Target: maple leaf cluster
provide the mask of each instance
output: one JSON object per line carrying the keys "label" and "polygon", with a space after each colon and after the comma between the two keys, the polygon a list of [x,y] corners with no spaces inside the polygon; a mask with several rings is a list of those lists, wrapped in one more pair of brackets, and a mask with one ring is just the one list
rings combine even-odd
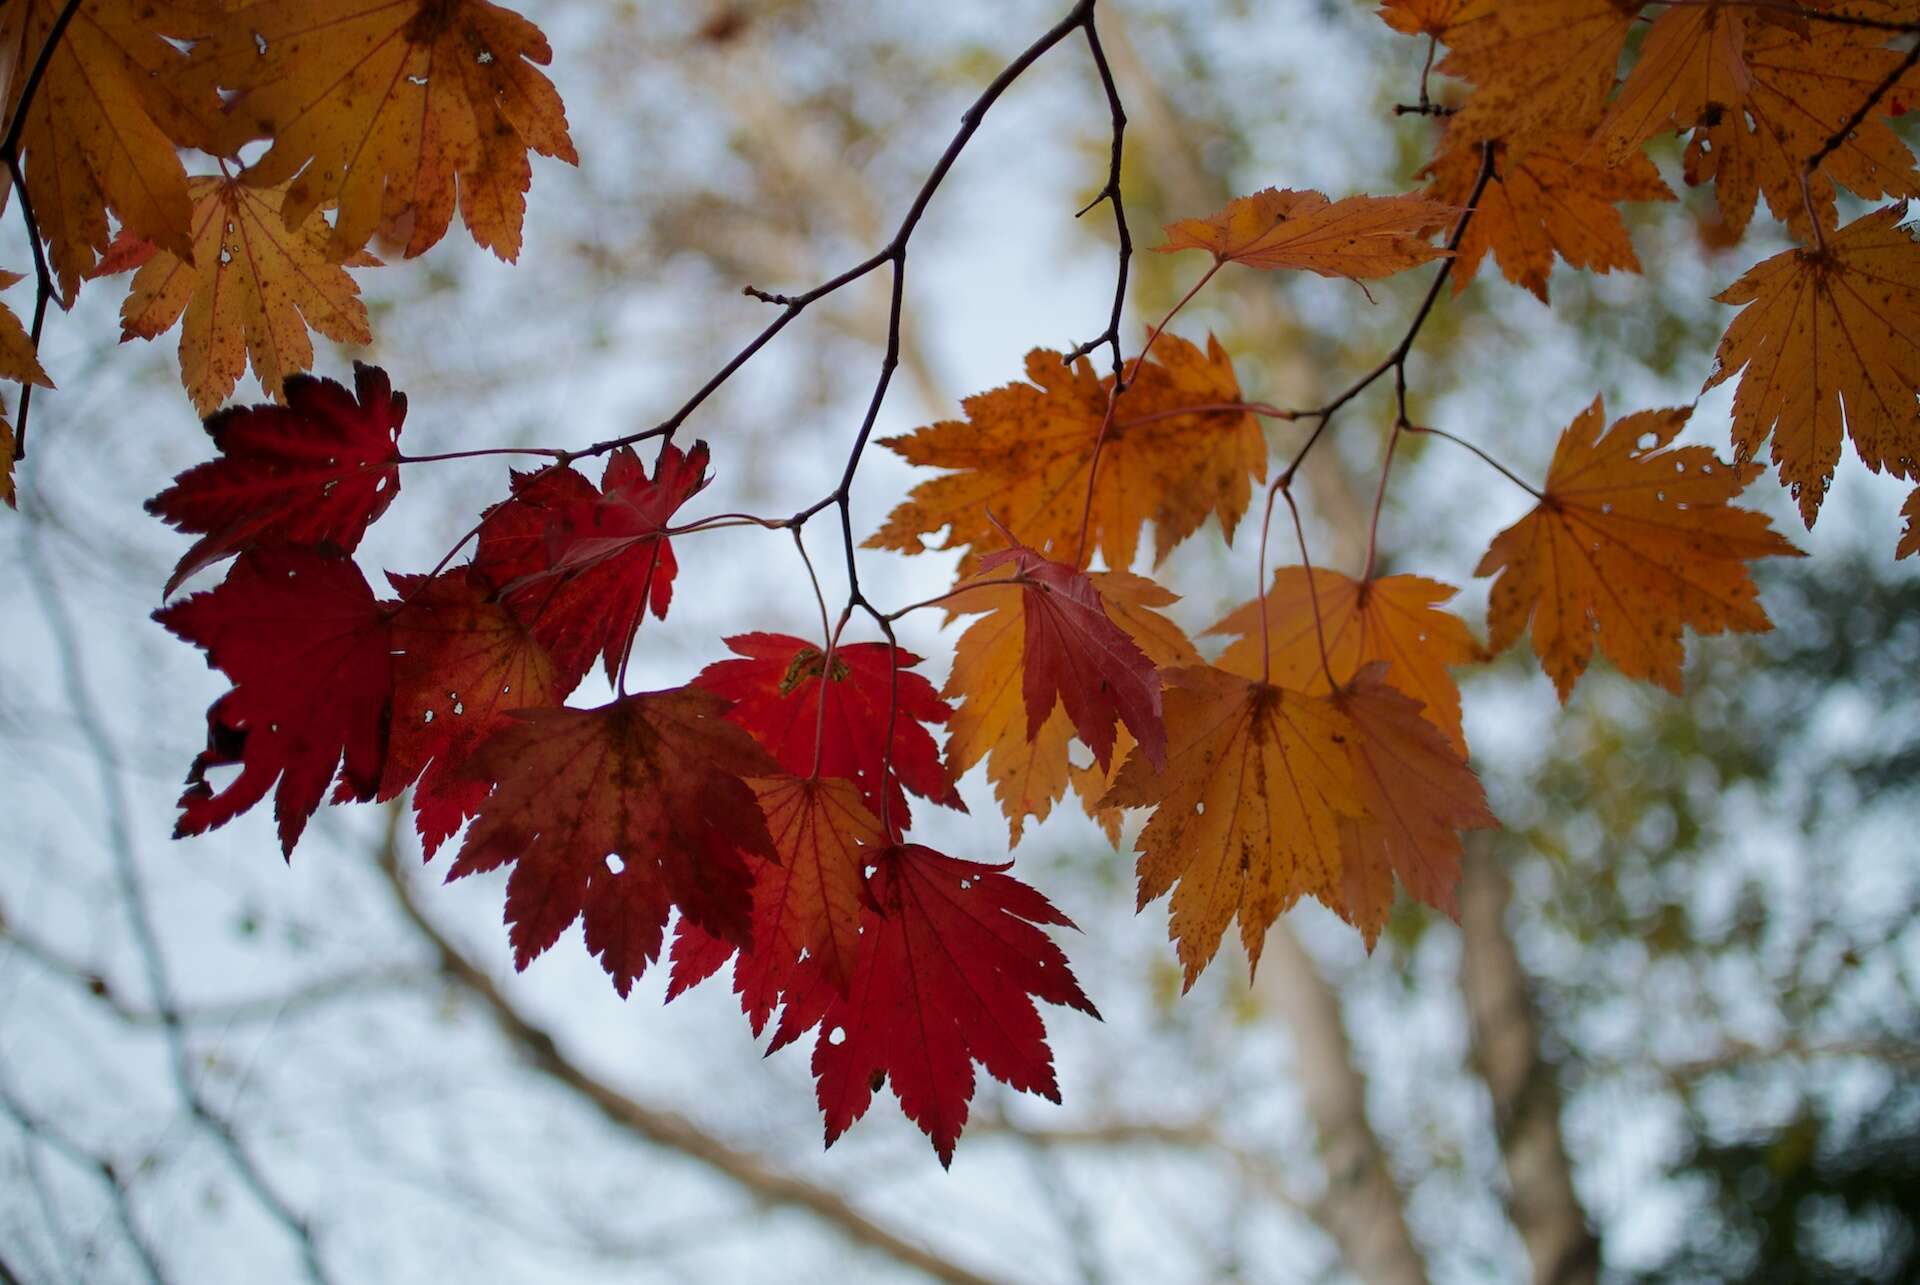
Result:
{"label": "maple leaf cluster", "polygon": [[[1908,0],[1643,5],[1625,0],[1384,0],[1386,23],[1427,40],[1447,85],[1406,110],[1441,123],[1419,192],[1341,197],[1272,187],[1167,227],[1160,251],[1210,259],[1194,286],[1125,359],[1117,328],[1072,354],[1034,350],[1021,380],[965,399],[962,414],[880,443],[930,470],[864,544],[900,553],[957,552],[956,581],[935,599],[883,613],[859,590],[848,495],[892,368],[888,358],[838,490],[790,518],[679,516],[709,483],[710,448],[675,441],[681,420],[808,303],[884,265],[895,273],[944,161],[887,249],[805,296],[760,296],[785,311],[675,416],[654,429],[584,448],[546,447],[437,567],[370,581],[354,555],[416,464],[399,446],[409,406],[381,369],[357,365],[353,388],[313,375],[311,334],[365,343],[368,319],[351,272],[430,249],[459,215],[477,242],[508,261],[519,253],[532,153],[576,161],[540,31],[488,0],[284,0],[209,6],[193,0],[25,0],[0,12],[11,82],[25,181],[62,304],[87,280],[131,271],[124,334],[153,338],[179,325],[182,376],[217,453],[149,501],[149,511],[192,539],[165,593],[231,559],[223,579],[155,615],[227,678],[179,802],[178,835],[219,828],[269,796],[288,857],[321,805],[411,797],[425,857],[453,844],[449,880],[503,871],[508,938],[523,969],[576,925],[622,997],[665,955],[669,999],[726,968],[748,1024],[776,1050],[807,1037],[829,1143],[887,1086],[948,1162],[982,1068],[1016,1090],[1060,1096],[1038,1001],[1098,1015],[1048,930],[1073,924],[1004,862],[961,860],[909,839],[917,807],[967,810],[957,783],[982,765],[1014,847],[1071,792],[1116,846],[1132,831],[1139,905],[1168,898],[1169,930],[1190,988],[1234,927],[1253,966],[1278,915],[1311,896],[1376,943],[1401,889],[1452,915],[1465,833],[1497,825],[1469,761],[1456,669],[1489,661],[1526,637],[1563,703],[1600,652],[1625,676],[1678,690],[1686,635],[1769,629],[1748,564],[1798,552],[1763,516],[1732,503],[1772,459],[1812,526],[1846,437],[1870,469],[1920,478],[1920,241],[1903,221],[1920,169],[1885,119],[1912,101],[1920,11]],[[1407,357],[1447,285],[1464,290],[1487,259],[1545,303],[1555,259],[1596,272],[1639,270],[1619,202],[1673,199],[1644,145],[1669,129],[1685,137],[1685,181],[1713,185],[1724,237],[1737,240],[1764,201],[1799,244],[1753,266],[1718,298],[1738,307],[1704,387],[1734,379],[1731,462],[1679,439],[1690,409],[1638,410],[1610,423],[1598,397],[1561,432],[1538,487],[1454,433],[1409,419]],[[1431,434],[1467,447],[1535,498],[1529,513],[1492,537],[1475,573],[1492,579],[1484,646],[1436,578],[1375,572],[1380,500],[1360,574],[1313,566],[1293,487],[1304,459],[1374,384],[1397,387],[1378,495],[1403,434]],[[1322,407],[1248,402],[1225,348],[1169,329],[1188,299],[1227,270],[1312,273],[1359,284],[1426,269],[1429,291],[1397,350]],[[820,639],[749,630],[681,687],[630,692],[629,663],[647,624],[668,619],[686,542],[711,527],[746,523],[792,534],[837,507],[852,592]],[[1212,521],[1231,546],[1260,488],[1256,593],[1195,641],[1173,615],[1179,596],[1138,569],[1150,525],[1153,568]],[[938,689],[892,629],[908,611],[938,606],[966,620]],[[1069,34],[1084,30],[1111,92],[1090,5],[1080,6],[1023,55],[969,113],[955,152],[1012,76]],[[47,387],[34,332],[0,308],[0,378]],[[1277,502],[1293,515],[1300,560],[1265,573]],[[1290,463],[1272,470],[1264,418],[1311,426]],[[249,364],[276,402],[220,410]],[[597,666],[614,696],[594,708],[568,702]],[[1838,191],[1890,203],[1839,226]],[[1108,189],[1126,248],[1118,140]],[[1920,488],[1898,554],[1920,549]],[[1623,80],[1620,63],[1647,8],[1655,11]],[[181,149],[216,158],[218,173],[188,174]],[[861,610],[885,641],[842,638]]]}

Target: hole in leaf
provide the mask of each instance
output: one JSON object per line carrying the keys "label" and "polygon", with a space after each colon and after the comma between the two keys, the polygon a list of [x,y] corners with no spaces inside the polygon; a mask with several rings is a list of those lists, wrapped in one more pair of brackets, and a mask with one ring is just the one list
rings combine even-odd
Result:
{"label": "hole in leaf", "polygon": [[617,875],[623,872],[625,868],[625,863],[619,855],[610,853],[605,858],[605,864],[610,872]]}
{"label": "hole in leaf", "polygon": [[836,1047],[844,1043],[846,1038],[846,1033],[843,1027],[834,1027],[826,1036],[828,1044]]}

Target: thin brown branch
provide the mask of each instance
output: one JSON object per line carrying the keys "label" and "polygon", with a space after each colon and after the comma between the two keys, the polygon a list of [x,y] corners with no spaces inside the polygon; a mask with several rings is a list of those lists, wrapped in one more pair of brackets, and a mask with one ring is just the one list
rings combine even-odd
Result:
{"label": "thin brown branch", "polygon": [[553,1036],[523,1013],[422,911],[399,864],[397,850],[398,821],[393,819],[378,858],[400,910],[435,953],[440,970],[478,1003],[504,1038],[540,1074],[574,1093],[620,1130],[702,1164],[760,1201],[805,1212],[833,1234],[884,1256],[900,1266],[949,1285],[997,1285],[994,1279],[973,1271],[903,1237],[869,1218],[837,1193],[771,1166],[760,1156],[728,1144],[676,1112],[646,1105],[586,1071],[564,1053]]}

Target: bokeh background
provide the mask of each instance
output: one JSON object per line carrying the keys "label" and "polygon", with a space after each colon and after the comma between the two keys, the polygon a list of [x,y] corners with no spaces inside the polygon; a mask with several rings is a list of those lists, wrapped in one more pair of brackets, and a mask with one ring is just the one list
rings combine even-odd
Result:
{"label": "bokeh background", "polygon": [[[1183,998],[1161,905],[1134,914],[1130,860],[1067,804],[1018,847],[1018,868],[1083,926],[1063,944],[1106,1021],[1048,1012],[1065,1102],[1057,1107],[983,1080],[951,1173],[887,1097],[826,1151],[802,1049],[763,1059],[722,980],[663,1006],[664,969],[621,1002],[572,934],[524,975],[512,972],[494,877],[442,888],[395,809],[326,810],[283,865],[263,809],[206,838],[171,842],[172,803],[222,681],[148,619],[180,544],[139,503],[207,452],[163,341],[116,345],[119,286],[101,281],[50,323],[20,509],[0,530],[0,1279],[36,1282],[483,1281],[1906,1281],[1920,1270],[1920,843],[1915,842],[1920,580],[1890,560],[1901,490],[1846,460],[1816,532],[1804,533],[1772,479],[1747,496],[1814,556],[1757,569],[1776,633],[1691,642],[1685,697],[1592,672],[1565,710],[1522,655],[1462,675],[1474,761],[1507,828],[1471,849],[1458,924],[1404,901],[1376,951],[1315,906],[1277,925],[1256,981],[1230,952]],[[506,268],[454,234],[422,259],[362,273],[376,344],[321,353],[322,374],[376,360],[410,396],[409,449],[581,444],[647,426],[673,408],[767,319],[740,288],[805,289],[882,244],[980,86],[1067,7],[1063,0],[884,5],[835,0],[524,2],[552,39],[582,167],[537,163],[523,261]],[[1411,188],[1434,127],[1390,108],[1415,96],[1423,50],[1349,0],[1102,0],[1100,21],[1130,115],[1125,199],[1137,236],[1267,184],[1387,193]],[[881,430],[952,416],[960,396],[1017,378],[1028,347],[1068,347],[1103,327],[1114,283],[1110,217],[1072,215],[1105,180],[1107,111],[1081,44],[1051,52],[996,108],[940,192],[912,248],[902,366]],[[1412,369],[1417,416],[1481,442],[1522,475],[1541,476],[1559,430],[1600,391],[1614,412],[1693,401],[1730,312],[1709,297],[1785,241],[1764,218],[1741,247],[1715,250],[1698,193],[1628,210],[1645,276],[1555,275],[1551,311],[1488,270],[1427,325]],[[716,484],[690,512],[792,510],[831,490],[873,380],[886,319],[879,276],[813,308],[688,425],[714,446]],[[1177,333],[1223,339],[1250,397],[1303,406],[1373,364],[1402,332],[1425,275],[1375,288],[1226,272],[1178,320]],[[726,530],[684,541],[673,617],[642,630],[635,685],[684,683],[737,631],[815,632],[817,611],[784,536]],[[1464,585],[1459,608],[1477,625],[1485,597],[1471,566],[1527,497],[1443,442],[1404,442],[1381,533],[1385,566]],[[501,461],[417,468],[362,552],[367,567],[425,568],[506,488]],[[1315,559],[1354,573],[1391,410],[1384,388],[1344,416],[1307,478]],[[1254,594],[1253,539],[1226,548],[1211,526],[1162,568],[1193,631]],[[1005,859],[1005,829],[976,774],[969,816],[924,816],[926,841],[973,859]],[[942,591],[953,559],[869,554],[862,578],[883,605]],[[1141,255],[1129,304],[1129,344],[1198,274],[1196,259]],[[860,471],[855,526],[869,532],[914,479],[879,450]],[[942,671],[954,637],[930,611],[907,618],[903,640]],[[1701,400],[1688,436],[1725,448],[1729,386]],[[812,545],[832,601],[844,589],[825,528]],[[27,254],[13,220],[0,233],[8,263]]]}

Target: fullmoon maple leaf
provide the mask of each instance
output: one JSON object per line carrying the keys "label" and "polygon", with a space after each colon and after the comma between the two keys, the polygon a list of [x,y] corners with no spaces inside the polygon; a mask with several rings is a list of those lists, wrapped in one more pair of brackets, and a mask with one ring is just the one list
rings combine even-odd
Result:
{"label": "fullmoon maple leaf", "polygon": [[393,718],[389,750],[377,797],[384,802],[413,785],[416,822],[428,858],[474,814],[489,793],[489,782],[461,774],[467,758],[495,732],[511,724],[510,711],[557,705],[566,697],[551,660],[520,623],[495,600],[495,588],[472,567],[460,567],[427,580],[417,576],[389,576],[402,601],[392,616]]}
{"label": "fullmoon maple leaf", "polygon": [[[82,280],[109,245],[108,211],[134,234],[187,258],[193,254],[187,179],[177,148],[207,146],[221,103],[209,87],[188,87],[179,73],[184,57],[178,45],[202,35],[208,8],[191,0],[93,0],[77,8],[48,64],[46,75],[28,107],[20,145],[27,190],[65,305],[70,306]],[[16,0],[0,9],[0,79],[8,121],[16,115],[27,78],[66,0]]]}
{"label": "fullmoon maple leaf", "polygon": [[480,531],[475,564],[501,591],[504,601],[552,654],[569,689],[601,654],[611,679],[647,611],[665,618],[678,565],[665,532],[677,508],[707,484],[708,447],[702,441],[685,453],[671,443],[662,450],[651,478],[630,447],[613,452],[598,489],[568,466],[515,476],[513,497],[487,510]]}
{"label": "fullmoon maple leaf", "polygon": [[[1501,143],[1495,170],[1461,239],[1455,259],[1452,289],[1459,294],[1473,279],[1486,253],[1493,252],[1505,278],[1528,289],[1545,303],[1555,253],[1571,266],[1602,274],[1617,269],[1638,273],[1641,268],[1615,201],[1672,201],[1673,195],[1649,158],[1637,152],[1611,168],[1588,156],[1586,136],[1576,133],[1555,133],[1540,138],[1522,152],[1511,152]],[[1479,144],[1463,143],[1445,150],[1423,173],[1430,178],[1429,193],[1439,200],[1464,205],[1472,193],[1482,164]]]}
{"label": "fullmoon maple leaf", "polygon": [[205,419],[205,429],[222,455],[178,475],[173,485],[147,502],[146,510],[181,531],[201,535],[176,566],[164,590],[170,594],[195,571],[248,549],[276,545],[328,546],[345,553],[355,549],[370,524],[385,512],[400,489],[397,440],[408,408],[405,394],[394,393],[385,370],[356,363],[354,392],[329,379],[296,374],[285,381],[285,404],[230,408]]}
{"label": "fullmoon maple leaf", "polygon": [[1388,667],[1375,661],[1330,697],[1355,732],[1347,746],[1354,784],[1364,815],[1340,819],[1343,906],[1336,908],[1359,929],[1371,951],[1390,912],[1395,874],[1413,897],[1457,918],[1455,897],[1463,848],[1459,831],[1497,827],[1477,777],[1466,764],[1459,747],[1440,734],[1419,702],[1388,683]]}
{"label": "fullmoon maple leaf", "polygon": [[1771,628],[1744,561],[1765,556],[1800,556],[1762,514],[1727,504],[1762,470],[1758,464],[1722,464],[1708,447],[1668,447],[1691,413],[1685,408],[1629,414],[1604,431],[1604,408],[1598,397],[1560,437],[1539,506],[1494,538],[1475,575],[1496,575],[1488,611],[1491,651],[1498,653],[1513,643],[1531,619],[1533,646],[1563,703],[1590,662],[1595,642],[1625,675],[1680,690],[1684,627],[1700,633],[1763,632]]}
{"label": "fullmoon maple leaf", "polygon": [[812,960],[799,967],[806,976],[788,992],[771,1047],[777,1050],[819,1024],[812,1062],[829,1145],[865,1113],[880,1085],[889,1080],[905,1114],[927,1133],[945,1166],[968,1116],[976,1061],[1002,1083],[1058,1102],[1058,1088],[1036,999],[1100,1016],[1071,973],[1067,959],[1040,926],[1074,927],[1043,895],[997,866],[959,860],[920,845],[904,844],[874,852],[855,972],[844,996],[828,981],[825,966]]}
{"label": "fullmoon maple leaf", "polygon": [[521,710],[468,759],[465,772],[492,785],[447,876],[452,880],[510,865],[505,911],[517,968],[523,969],[578,919],[584,919],[586,943],[623,997],[659,952],[669,913],[674,909],[709,933],[742,945],[751,942],[751,858],[777,859],[748,777],[768,775],[775,765],[750,737],[723,717],[724,701],[704,691],[684,688],[625,696],[597,709],[555,708]]}
{"label": "fullmoon maple leaf", "polygon": [[[956,779],[985,757],[996,797],[1009,823],[1010,845],[1020,842],[1028,815],[1043,821],[1072,782],[1090,813],[1113,833],[1118,813],[1096,809],[1115,767],[1136,744],[1124,725],[1116,731],[1113,765],[1076,768],[1069,758],[1074,728],[1062,704],[1056,703],[1038,734],[1029,738],[1021,669],[1026,625],[1017,586],[974,588],[952,602],[956,611],[991,613],[971,624],[959,639],[944,696],[960,702],[950,722],[945,756],[950,776]],[[1178,598],[1151,580],[1122,571],[1089,574],[1111,617],[1156,666],[1200,664],[1200,658],[1180,628],[1160,611]]]}
{"label": "fullmoon maple leaf", "polygon": [[1708,389],[1740,373],[1733,409],[1733,441],[1738,462],[1752,458],[1771,434],[1773,461],[1798,502],[1804,523],[1813,526],[1847,436],[1870,471],[1906,478],[1920,477],[1920,415],[1915,406],[1920,384],[1920,245],[1911,228],[1899,226],[1906,210],[1904,203],[1877,210],[1826,236],[1824,248],[1792,249],[1759,263],[1716,299],[1745,307],[1720,343]]}
{"label": "fullmoon maple leaf", "polygon": [[1086,507],[1087,473],[1108,405],[1113,376],[1098,377],[1085,359],[1068,368],[1058,353],[1038,349],[1027,356],[1028,383],[1015,383],[965,400],[967,419],[943,421],[882,442],[911,463],[954,471],[919,484],[866,545],[916,554],[926,549],[925,538],[947,529],[941,549],[968,547],[960,574],[973,575],[982,549],[1000,545],[989,510],[1027,543],[1058,557],[1072,557],[1086,513],[1088,548],[1098,550],[1110,568],[1130,569],[1144,523],[1153,521],[1155,562],[1215,515],[1229,541],[1252,496],[1249,477],[1265,478],[1267,449],[1259,422],[1238,407],[1242,394],[1225,351],[1210,338],[1205,352],[1176,335],[1161,335],[1150,360],[1129,366],[1130,385],[1119,401],[1100,456],[1091,509]]}
{"label": "fullmoon maple leaf", "polygon": [[277,399],[288,376],[311,368],[314,356],[309,327],[338,342],[364,344],[372,341],[359,288],[344,267],[378,266],[379,259],[358,254],[340,266],[325,256],[330,227],[317,209],[298,228],[289,228],[280,217],[285,188],[260,189],[226,177],[202,177],[191,180],[193,256],[189,259],[124,234],[93,272],[94,276],[138,266],[121,309],[123,338],[155,339],[184,317],[179,346],[182,381],[202,415],[212,412],[232,392],[249,362],[262,389]]}
{"label": "fullmoon maple leaf", "polygon": [[[392,696],[391,632],[388,615],[353,562],[343,555],[288,548],[265,548],[246,552],[216,589],[190,596],[155,613],[155,619],[178,637],[207,651],[210,664],[224,672],[234,687],[208,710],[208,747],[195,760],[182,796],[176,838],[219,827],[263,798],[276,781],[275,809],[283,852],[289,855],[339,767],[341,796],[365,801],[376,794],[386,757]],[[237,764],[242,770],[217,793],[206,777],[210,769]]]}
{"label": "fullmoon maple leaf", "polygon": [[1527,0],[1523,3],[1480,4],[1454,22],[1446,32],[1450,50],[1439,69],[1472,82],[1477,87],[1452,122],[1460,137],[1474,139],[1501,138],[1513,143],[1544,133],[1588,130],[1594,125],[1613,86],[1621,52],[1643,5],[1639,0]]}
{"label": "fullmoon maple leaf", "polygon": [[[754,861],[752,946],[737,956],[733,984],[755,1035],[760,1034],[787,991],[825,982],[840,995],[847,994],[863,946],[862,925],[869,899],[862,871],[888,846],[879,821],[866,807],[852,781],[781,777],[752,779],[780,861]],[[671,999],[713,973],[737,952],[734,944],[712,936],[683,918],[679,923],[672,950],[673,972],[666,997]]]}
{"label": "fullmoon maple leaf", "polygon": [[236,9],[189,56],[198,77],[231,93],[220,150],[230,155],[251,139],[271,138],[271,147],[246,172],[247,181],[264,187],[290,183],[283,213],[288,228],[299,227],[321,205],[338,204],[329,251],[343,260],[384,226],[404,243],[407,257],[420,254],[445,235],[456,204],[474,240],[508,262],[517,258],[530,179],[529,150],[577,164],[561,98],[539,67],[551,61],[551,49],[537,26],[510,10],[482,0],[268,0]]}
{"label": "fullmoon maple leaf", "polygon": [[943,725],[953,712],[924,676],[910,671],[922,658],[882,643],[851,643],[835,649],[831,674],[826,673],[825,657],[817,645],[784,634],[752,633],[727,638],[726,643],[740,658],[711,663],[694,680],[694,684],[732,701],[727,717],[753,734],[789,774],[803,777],[818,774],[853,780],[868,810],[881,812],[883,766],[888,759],[886,729],[890,708],[894,715],[890,770],[885,785],[887,815],[895,827],[905,829],[911,817],[903,788],[938,804],[964,811],[965,806],[941,762],[938,750],[925,725]]}
{"label": "fullmoon maple leaf", "polygon": [[1458,216],[1458,209],[1418,195],[1383,197],[1362,195],[1331,201],[1318,191],[1269,188],[1234,200],[1210,218],[1182,220],[1166,226],[1167,243],[1154,249],[1168,253],[1189,249],[1206,250],[1219,262],[1233,262],[1256,268],[1307,270],[1323,276],[1365,280],[1386,277],[1447,255],[1447,250],[1431,243],[1431,234],[1449,225]]}
{"label": "fullmoon maple leaf", "polygon": [[[1123,723],[1157,767],[1166,761],[1159,678],[1153,662],[1108,615],[1103,597],[1089,576],[1064,563],[1052,561],[1018,543],[982,558],[980,585],[994,585],[1001,580],[1018,587],[1022,621],[1020,670],[1029,741],[1039,734],[1057,702],[1062,705],[1074,729],[1104,769],[1111,760],[1116,724]],[[992,576],[1001,567],[1013,568],[1009,576]]]}
{"label": "fullmoon maple leaf", "polygon": [[[1327,667],[1331,667],[1334,681],[1344,685],[1376,661],[1389,663],[1391,684],[1415,699],[1461,755],[1465,754],[1460,692],[1448,669],[1481,661],[1487,657],[1462,620],[1439,606],[1459,592],[1454,587],[1414,575],[1396,575],[1360,582],[1328,569],[1293,566],[1277,569],[1265,600],[1267,661],[1263,667],[1260,601],[1246,603],[1206,632],[1241,636],[1215,662],[1223,670],[1313,695],[1329,694]],[[1326,666],[1322,664],[1321,637],[1325,636]]]}
{"label": "fullmoon maple leaf", "polygon": [[1110,807],[1150,807],[1156,809],[1136,842],[1139,907],[1172,890],[1170,927],[1189,988],[1214,956],[1227,927],[1237,916],[1248,957],[1257,965],[1268,926],[1304,893],[1337,907],[1343,903],[1340,822],[1364,815],[1346,748],[1355,734],[1346,716],[1332,702],[1204,666],[1169,671],[1166,698],[1169,751],[1164,773],[1136,752],[1128,758],[1103,804]]}

